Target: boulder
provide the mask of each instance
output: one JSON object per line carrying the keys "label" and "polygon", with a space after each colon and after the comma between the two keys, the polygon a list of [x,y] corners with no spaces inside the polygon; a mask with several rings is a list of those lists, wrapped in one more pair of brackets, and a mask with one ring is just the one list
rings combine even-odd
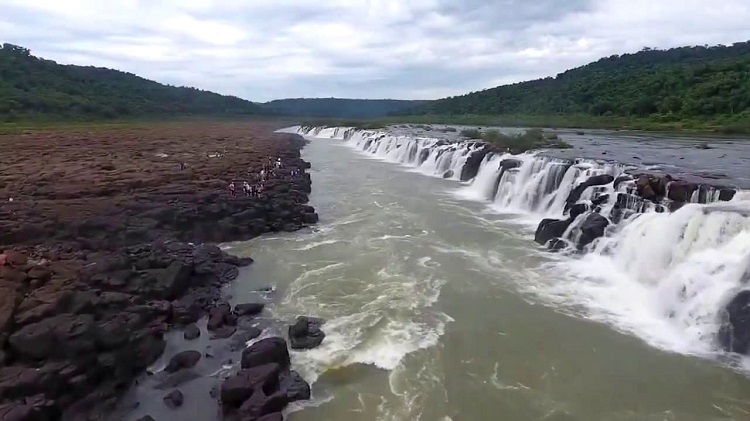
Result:
{"label": "boulder", "polygon": [[323,331],[320,328],[320,323],[303,316],[299,316],[293,325],[289,326],[288,330],[288,334],[290,341],[291,349],[312,349],[320,345],[324,339],[325,335]]}
{"label": "boulder", "polygon": [[667,192],[667,197],[672,200],[676,202],[683,203],[690,202],[692,196],[694,192],[698,189],[698,185],[684,181],[678,180],[669,183],[666,188]]}
{"label": "boulder", "polygon": [[719,193],[718,201],[728,201],[732,200],[736,193],[736,190],[727,188],[722,188]]}
{"label": "boulder", "polygon": [[538,226],[535,233],[535,240],[538,244],[545,245],[550,239],[562,237],[565,232],[571,224],[572,220],[543,219]]}
{"label": "boulder", "polygon": [[202,356],[200,352],[193,350],[187,350],[189,351],[184,351],[177,354],[171,358],[168,364],[164,369],[165,372],[170,373],[174,373],[182,369],[192,368],[198,363]]}
{"label": "boulder", "polygon": [[568,209],[578,201],[586,189],[590,187],[597,186],[605,185],[613,182],[615,178],[611,175],[607,174],[602,174],[589,177],[587,180],[573,188],[569,194],[566,200],[566,210]]}
{"label": "boulder", "polygon": [[448,170],[444,172],[442,178],[446,179],[451,178],[454,176],[454,171],[452,170]]}
{"label": "boulder", "polygon": [[193,340],[198,338],[201,334],[201,332],[197,325],[193,324],[187,325],[184,331],[184,339],[189,340]]}
{"label": "boulder", "polygon": [[593,213],[588,215],[579,228],[580,230],[580,235],[577,246],[579,250],[581,250],[596,239],[603,236],[606,228],[609,224],[609,220],[600,214]]}
{"label": "boulder", "polygon": [[570,243],[567,241],[563,239],[559,238],[552,238],[547,244],[547,248],[549,251],[556,252],[560,251],[569,247]]}
{"label": "boulder", "polygon": [[164,397],[163,400],[166,406],[171,409],[175,409],[182,406],[184,401],[184,397],[182,392],[178,388]]}
{"label": "boulder", "polygon": [[268,389],[276,389],[275,385],[279,383],[279,374],[282,369],[277,363],[270,363],[248,369],[242,370],[236,374],[227,378],[222,384],[220,394],[222,404],[226,407],[231,408],[238,408],[253,394],[255,390],[264,387]]}
{"label": "boulder", "polygon": [[471,153],[464,164],[460,176],[460,181],[467,181],[474,178],[477,175],[482,162],[485,158],[489,152],[489,148],[484,147]]}
{"label": "boulder", "polygon": [[280,391],[270,392],[261,388],[255,391],[239,408],[239,413],[242,420],[256,420],[266,415],[280,412],[289,404],[289,400],[286,394]]}
{"label": "boulder", "polygon": [[274,413],[272,413],[259,418],[258,417],[258,421],[283,421],[283,417],[282,413],[278,412]]}
{"label": "boulder", "polygon": [[644,199],[656,202],[658,199],[657,195],[654,189],[653,190],[651,179],[646,175],[641,175],[636,182],[636,187],[638,195]]}
{"label": "boulder", "polygon": [[279,378],[280,382],[279,389],[287,395],[289,402],[293,402],[301,400],[308,400],[311,396],[311,389],[309,384],[295,371],[287,371],[282,373]]}
{"label": "boulder", "polygon": [[728,352],[733,352],[746,355],[750,354],[750,290],[742,290],[734,295],[732,299],[725,305],[721,318],[721,324],[717,338],[722,349]]}
{"label": "boulder", "polygon": [[207,327],[210,330],[214,330],[218,329],[226,324],[227,319],[231,313],[231,308],[228,302],[222,301],[209,310],[209,317]]}
{"label": "boulder", "polygon": [[245,303],[243,304],[239,304],[235,306],[234,310],[234,314],[240,317],[245,316],[254,316],[260,314],[264,308],[264,303]]}
{"label": "boulder", "polygon": [[272,363],[276,363],[283,369],[289,368],[290,362],[290,358],[286,342],[283,338],[276,337],[262,339],[243,350],[241,360],[241,367],[246,369]]}
{"label": "boulder", "polygon": [[520,167],[522,165],[522,161],[515,159],[509,158],[511,159],[506,159],[502,160],[499,164],[499,168],[505,171],[516,168]]}
{"label": "boulder", "polygon": [[583,214],[589,210],[589,206],[587,204],[583,203],[578,203],[576,204],[571,206],[569,210],[569,218],[574,219]]}

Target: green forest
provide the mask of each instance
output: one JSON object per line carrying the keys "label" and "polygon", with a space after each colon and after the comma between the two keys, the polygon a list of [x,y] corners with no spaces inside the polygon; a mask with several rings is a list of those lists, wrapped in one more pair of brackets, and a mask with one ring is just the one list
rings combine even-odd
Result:
{"label": "green forest", "polygon": [[331,98],[297,98],[276,100],[261,104],[274,113],[296,116],[317,117],[346,118],[350,119],[383,117],[389,114],[424,105],[428,101],[415,101],[384,99],[353,99]]}
{"label": "green forest", "polygon": [[403,115],[435,115],[458,118],[462,116],[517,116],[521,120],[540,120],[539,116],[548,116],[550,121],[561,122],[563,116],[579,121],[583,127],[588,120],[594,127],[598,121],[605,127],[607,122],[646,121],[662,124],[664,128],[703,128],[713,126],[728,132],[745,132],[750,130],[750,42],[742,42],[727,46],[699,46],[659,50],[646,48],[634,54],[615,55],[562,73],[554,77],[513,84],[431,102],[421,107],[396,114]]}
{"label": "green forest", "polygon": [[0,122],[11,122],[25,120],[89,120],[143,118],[167,116],[195,115],[228,116],[267,113],[265,109],[254,103],[232,96],[225,96],[192,88],[168,86],[127,73],[104,68],[65,65],[33,56],[29,49],[6,43],[0,47]]}

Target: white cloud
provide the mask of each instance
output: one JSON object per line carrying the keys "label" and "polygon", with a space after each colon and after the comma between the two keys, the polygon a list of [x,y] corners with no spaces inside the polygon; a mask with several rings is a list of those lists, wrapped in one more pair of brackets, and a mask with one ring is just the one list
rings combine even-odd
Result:
{"label": "white cloud", "polygon": [[684,45],[730,43],[750,39],[750,3],[745,0],[725,0],[711,5],[702,0],[363,0],[223,0],[113,0],[106,2],[91,0],[0,0],[0,40],[29,47],[34,54],[61,62],[112,67],[166,83],[189,85],[261,101],[282,97],[319,96],[417,98],[438,98],[537,77],[549,76],[607,55],[636,51],[645,46],[666,48]]}

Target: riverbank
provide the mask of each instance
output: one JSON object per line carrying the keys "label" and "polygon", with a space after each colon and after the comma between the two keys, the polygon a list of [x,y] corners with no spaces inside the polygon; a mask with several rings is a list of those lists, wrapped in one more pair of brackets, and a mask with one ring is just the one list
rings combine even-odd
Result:
{"label": "riverbank", "polygon": [[[265,122],[213,122],[201,121],[87,129],[81,127],[0,135],[0,159],[4,166],[0,182],[0,413],[3,419],[102,419],[114,409],[119,397],[142,371],[159,358],[166,346],[164,335],[173,326],[193,324],[206,312],[217,313],[225,308],[219,289],[238,275],[238,268],[250,264],[253,259],[232,257],[214,246],[195,244],[245,240],[268,232],[293,231],[318,221],[314,209],[306,204],[312,187],[307,164],[299,155],[306,142],[299,136],[272,132],[280,126]],[[230,181],[252,180],[270,160],[280,159],[284,166],[267,179],[258,197],[232,196],[227,189]],[[236,318],[224,313],[215,329],[217,336],[231,337]]]}

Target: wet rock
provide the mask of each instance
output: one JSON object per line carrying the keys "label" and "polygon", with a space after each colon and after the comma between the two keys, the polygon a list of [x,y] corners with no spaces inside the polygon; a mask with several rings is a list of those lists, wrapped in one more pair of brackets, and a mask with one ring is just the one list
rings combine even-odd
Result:
{"label": "wet rock", "polygon": [[746,355],[750,353],[750,290],[742,290],[733,297],[725,307],[722,316],[721,324],[717,338],[722,349],[728,352],[733,352]]}
{"label": "wet rock", "polygon": [[168,373],[174,373],[180,370],[194,367],[198,363],[202,356],[200,352],[193,350],[187,350],[189,351],[184,351],[177,354],[171,358],[168,364],[165,368],[164,371]]}
{"label": "wet rock", "polygon": [[282,372],[279,378],[280,382],[280,390],[286,393],[289,402],[293,402],[301,400],[308,400],[311,396],[311,387],[296,371]]}
{"label": "wet rock", "polygon": [[272,389],[276,389],[279,382],[279,373],[283,370],[276,362],[242,370],[234,375],[229,377],[222,383],[220,395],[223,406],[234,408],[239,408],[256,390],[264,387],[268,390]]}
{"label": "wet rock", "polygon": [[209,312],[209,317],[207,327],[210,330],[216,330],[225,325],[227,319],[231,313],[231,308],[228,302],[223,301],[216,304]]}
{"label": "wet rock", "polygon": [[566,200],[566,211],[577,202],[580,198],[584,191],[590,187],[597,186],[605,185],[613,182],[615,178],[611,175],[607,174],[603,174],[590,177],[585,181],[581,183],[571,190]]}
{"label": "wet rock", "polygon": [[147,415],[142,417],[135,421],[157,421],[154,418],[149,415]]}
{"label": "wet rock", "polygon": [[260,314],[264,308],[264,303],[246,303],[244,304],[240,304],[236,305],[234,309],[234,313],[238,316],[254,316]]}
{"label": "wet rock", "polygon": [[454,171],[452,170],[448,170],[444,172],[442,178],[446,179],[451,178],[454,176]]}
{"label": "wet rock", "polygon": [[736,190],[732,189],[724,188],[722,188],[719,193],[718,201],[728,201],[732,200],[736,193]]}
{"label": "wet rock", "polygon": [[264,416],[260,418],[258,418],[258,421],[283,421],[283,417],[282,413],[278,412],[270,414]]}
{"label": "wet rock", "polygon": [[184,401],[184,396],[182,392],[178,389],[176,389],[164,397],[163,400],[166,406],[171,409],[175,409],[182,406]]}
{"label": "wet rock", "polygon": [[600,214],[592,213],[586,217],[586,218],[579,228],[580,230],[580,235],[577,246],[579,250],[581,250],[596,239],[603,236],[606,228],[609,224],[609,220]]}
{"label": "wet rock", "polygon": [[578,216],[583,214],[589,210],[589,206],[587,204],[583,203],[578,203],[570,207],[569,212],[569,217],[573,219],[577,218]]}
{"label": "wet rock", "polygon": [[620,185],[620,184],[634,180],[632,176],[628,174],[624,174],[619,176],[613,181],[613,187],[616,191]]}
{"label": "wet rock", "polygon": [[547,242],[547,248],[549,251],[556,252],[560,251],[569,247],[570,243],[563,239],[559,238],[553,238]]}
{"label": "wet rock", "polygon": [[286,342],[283,338],[277,337],[273,337],[260,340],[243,350],[241,360],[241,367],[246,369],[271,363],[276,363],[283,369],[288,368],[290,364],[290,358]]}
{"label": "wet rock", "polygon": [[280,412],[288,405],[289,401],[285,393],[277,391],[270,393],[262,388],[255,391],[239,408],[239,412],[242,419],[257,419],[269,414]]}
{"label": "wet rock", "polygon": [[611,195],[607,194],[603,194],[596,197],[592,200],[592,205],[594,206],[598,206],[608,202]]}
{"label": "wet rock", "polygon": [[638,195],[644,199],[656,202],[658,198],[656,193],[652,186],[651,179],[645,175],[641,175],[636,182],[636,186]]}
{"label": "wet rock", "polygon": [[472,152],[467,159],[462,169],[460,176],[460,181],[467,181],[473,178],[477,175],[482,162],[486,156],[490,152],[489,148],[485,148]]}
{"label": "wet rock", "polygon": [[520,167],[522,165],[522,161],[521,161],[517,159],[503,159],[499,164],[499,168],[506,171],[512,169]]}
{"label": "wet rock", "polygon": [[324,339],[325,335],[323,331],[320,328],[320,324],[315,321],[303,316],[299,316],[293,325],[289,326],[288,330],[288,334],[290,341],[290,345],[292,349],[312,349],[320,345]]}
{"label": "wet rock", "polygon": [[535,233],[535,242],[541,245],[545,245],[549,241],[554,238],[562,237],[565,232],[570,225],[572,221],[570,220],[543,219],[539,224]]}
{"label": "wet rock", "polygon": [[676,202],[682,203],[689,202],[693,194],[698,188],[696,184],[678,180],[670,183],[667,187],[667,197],[672,200]]}
{"label": "wet rock", "polygon": [[190,324],[185,328],[184,333],[184,339],[188,340],[192,340],[196,339],[200,337],[201,333],[200,329],[194,324]]}
{"label": "wet rock", "polygon": [[2,261],[7,265],[12,266],[21,267],[27,264],[28,260],[26,254],[17,251],[11,250],[7,250],[2,253]]}

